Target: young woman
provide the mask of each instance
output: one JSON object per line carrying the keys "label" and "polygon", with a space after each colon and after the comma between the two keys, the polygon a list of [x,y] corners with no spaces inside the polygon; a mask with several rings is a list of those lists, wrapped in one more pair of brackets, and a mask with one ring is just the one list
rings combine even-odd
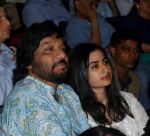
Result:
{"label": "young woman", "polygon": [[116,90],[113,81],[113,73],[107,57],[103,49],[99,47],[92,43],[83,43],[74,48],[70,54],[69,58],[70,64],[68,76],[69,76],[69,82],[79,96],[82,106],[87,115],[89,122],[92,126],[102,125],[118,129],[128,136],[141,136],[144,132],[143,128],[145,127],[147,122],[149,118],[141,105],[131,93]]}

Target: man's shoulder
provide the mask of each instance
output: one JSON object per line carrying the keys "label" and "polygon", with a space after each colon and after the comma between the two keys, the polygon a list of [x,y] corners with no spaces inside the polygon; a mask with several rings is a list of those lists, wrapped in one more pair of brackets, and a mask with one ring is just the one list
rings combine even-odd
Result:
{"label": "man's shoulder", "polygon": [[13,90],[19,90],[19,92],[26,92],[27,94],[27,92],[32,90],[36,90],[37,85],[33,80],[28,77],[25,78],[17,82],[16,85],[15,85]]}
{"label": "man's shoulder", "polygon": [[62,97],[75,101],[79,99],[77,95],[74,90],[70,85],[66,84],[62,83],[64,84],[60,84],[57,89],[58,95],[59,93]]}
{"label": "man's shoulder", "polygon": [[68,84],[64,83],[60,84],[59,83],[57,90],[59,93],[69,93],[73,92],[74,94],[74,91],[72,87]]}
{"label": "man's shoulder", "polygon": [[133,80],[138,82],[139,83],[140,82],[140,78],[139,78],[138,74],[131,70],[130,69],[129,74],[130,78]]}

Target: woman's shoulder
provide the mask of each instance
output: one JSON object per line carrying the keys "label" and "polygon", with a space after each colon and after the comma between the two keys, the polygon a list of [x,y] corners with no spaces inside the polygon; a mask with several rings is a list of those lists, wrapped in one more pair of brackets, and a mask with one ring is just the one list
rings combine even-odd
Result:
{"label": "woman's shoulder", "polygon": [[129,92],[124,91],[120,91],[121,95],[126,99],[128,99],[135,98],[133,94]]}
{"label": "woman's shoulder", "polygon": [[134,105],[136,105],[138,101],[132,93],[123,91],[120,91],[121,94],[126,101],[130,106],[131,107]]}

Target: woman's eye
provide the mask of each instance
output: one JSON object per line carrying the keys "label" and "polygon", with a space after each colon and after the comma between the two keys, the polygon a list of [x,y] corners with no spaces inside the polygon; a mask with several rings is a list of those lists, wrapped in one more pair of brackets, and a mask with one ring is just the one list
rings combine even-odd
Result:
{"label": "woman's eye", "polygon": [[96,69],[100,66],[97,64],[94,65],[90,68],[95,69]]}
{"label": "woman's eye", "polygon": [[108,64],[109,63],[107,59],[103,61],[103,64]]}

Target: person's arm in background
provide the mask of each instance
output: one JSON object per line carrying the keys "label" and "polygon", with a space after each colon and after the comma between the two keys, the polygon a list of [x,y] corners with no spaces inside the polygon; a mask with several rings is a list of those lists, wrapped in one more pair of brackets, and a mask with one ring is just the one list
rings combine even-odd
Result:
{"label": "person's arm in background", "polygon": [[115,2],[115,0],[107,0],[108,2],[108,4],[110,7],[114,16],[120,16],[120,15],[119,11]]}
{"label": "person's arm in background", "polygon": [[120,14],[116,4],[114,0],[101,0],[101,2],[107,2],[111,9],[114,16],[119,16]]}
{"label": "person's arm in background", "polygon": [[82,3],[82,8],[84,12],[85,15],[90,22],[91,26],[91,36],[92,40],[95,44],[100,45],[101,43],[101,35],[99,30],[99,26],[97,20],[96,3],[95,5],[95,3],[91,3],[91,2],[92,1],[88,0],[88,3],[87,0],[84,0],[80,3]]}

